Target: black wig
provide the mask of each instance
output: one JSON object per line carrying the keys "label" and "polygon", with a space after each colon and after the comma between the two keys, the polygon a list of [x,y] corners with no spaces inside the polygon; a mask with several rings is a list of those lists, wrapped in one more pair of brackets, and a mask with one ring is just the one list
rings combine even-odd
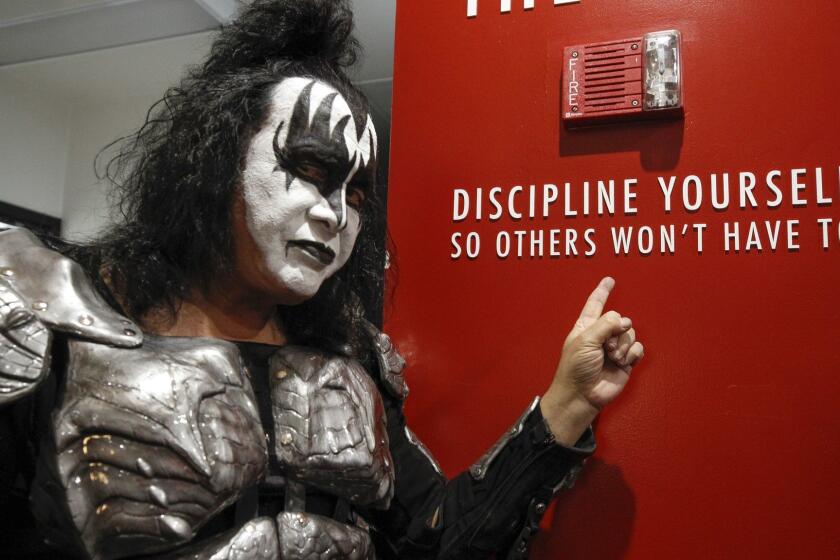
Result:
{"label": "black wig", "polygon": [[[272,86],[289,76],[306,76],[325,81],[340,91],[355,112],[368,113],[367,101],[343,72],[356,62],[360,46],[352,34],[354,18],[346,0],[254,0],[236,21],[221,30],[205,63],[189,70],[178,86],[169,89],[151,109],[138,132],[117,142],[118,154],[105,166],[104,175],[112,184],[122,219],[95,242],[79,245],[64,245],[63,250],[87,269],[111,304],[136,320],[159,309],[177,314],[178,305],[193,290],[208,290],[213,280],[233,266],[232,206],[248,144],[267,116]],[[384,257],[384,198],[381,187],[373,186],[362,210],[362,229],[352,256],[344,268],[323,284],[317,296],[301,305],[277,308],[289,339],[297,343],[340,345],[347,344],[358,348],[362,320],[376,318],[381,300]]]}

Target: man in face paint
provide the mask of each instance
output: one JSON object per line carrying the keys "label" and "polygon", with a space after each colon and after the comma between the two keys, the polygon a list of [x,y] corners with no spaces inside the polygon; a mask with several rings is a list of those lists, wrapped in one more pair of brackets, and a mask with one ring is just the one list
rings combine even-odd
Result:
{"label": "man in face paint", "polygon": [[324,281],[346,264],[361,228],[360,209],[371,186],[376,167],[377,136],[371,118],[361,110],[353,111],[344,97],[333,86],[310,78],[292,77],[277,84],[271,95],[267,119],[253,137],[245,155],[241,184],[234,211],[234,231],[236,268],[246,285],[282,304],[298,303],[314,296]]}
{"label": "man in face paint", "polygon": [[[366,321],[375,312],[385,251],[375,229],[360,224],[385,219],[374,185],[377,141],[364,98],[341,70],[356,59],[349,0],[253,0],[238,21],[222,30],[206,63],[171,90],[116,159],[116,170],[128,170],[120,196],[126,218],[97,242],[60,248],[79,262],[91,281],[44,247],[20,250],[20,240],[0,246],[15,258],[34,259],[20,272],[42,274],[26,286],[44,284],[46,295],[67,294],[63,305],[78,305],[69,324],[53,324],[65,349],[51,354],[47,342],[33,363],[53,368],[35,381],[50,380],[36,416],[53,419],[14,449],[42,449],[39,465],[11,471],[15,481],[35,471],[30,501],[56,549],[32,555],[51,557],[84,546],[75,556],[119,558],[163,554],[168,556],[301,558],[304,554],[349,558],[406,558],[522,557],[554,492],[568,485],[594,444],[587,428],[601,408],[618,396],[643,352],[627,317],[602,311],[615,282],[607,277],[591,295],[568,338],[551,387],[468,473],[448,482],[406,424],[402,406],[408,390],[402,375],[403,362],[389,338]],[[26,322],[7,321],[9,328],[33,328],[7,340],[29,340],[29,332],[46,333],[34,313],[54,309],[40,298],[15,293],[16,310],[27,310]],[[33,353],[28,346],[19,352],[0,352],[0,358]]]}

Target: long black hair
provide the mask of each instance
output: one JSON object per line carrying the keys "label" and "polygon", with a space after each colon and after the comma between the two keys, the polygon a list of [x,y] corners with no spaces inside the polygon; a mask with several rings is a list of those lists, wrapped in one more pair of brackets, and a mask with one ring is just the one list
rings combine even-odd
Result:
{"label": "long black hair", "polygon": [[[221,29],[204,64],[190,69],[177,87],[171,87],[151,109],[139,131],[117,142],[118,154],[105,165],[104,175],[112,184],[122,219],[96,241],[84,244],[65,244],[61,249],[88,269],[98,288],[112,304],[136,320],[153,311],[165,310],[174,316],[181,301],[196,289],[207,291],[215,278],[233,267],[232,205],[248,143],[267,117],[272,86],[291,76],[306,76],[325,81],[340,91],[355,112],[369,112],[366,99],[344,73],[356,62],[360,48],[353,34],[353,16],[346,0],[254,0],[235,22]],[[381,187],[374,186],[362,210],[362,229],[352,255],[345,267],[324,283],[316,296],[302,305],[277,308],[288,338],[295,343],[359,346],[364,318],[375,320],[382,294],[382,272],[385,256],[384,198]]]}

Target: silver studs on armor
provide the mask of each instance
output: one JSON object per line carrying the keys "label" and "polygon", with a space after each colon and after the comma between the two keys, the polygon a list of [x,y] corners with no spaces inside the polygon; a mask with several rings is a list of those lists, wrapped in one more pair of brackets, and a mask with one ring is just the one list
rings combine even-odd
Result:
{"label": "silver studs on armor", "polygon": [[163,507],[169,507],[168,498],[164,490],[157,486],[151,485],[149,488],[149,494],[152,500],[159,505]]}
{"label": "silver studs on armor", "polygon": [[144,476],[148,478],[151,478],[155,475],[150,465],[146,460],[139,456],[136,461],[137,466]]}

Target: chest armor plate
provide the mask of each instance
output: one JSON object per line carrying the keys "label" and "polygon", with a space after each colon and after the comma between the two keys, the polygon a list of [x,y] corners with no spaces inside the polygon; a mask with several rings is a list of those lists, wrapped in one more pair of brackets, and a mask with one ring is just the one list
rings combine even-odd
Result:
{"label": "chest armor plate", "polygon": [[236,346],[212,339],[147,337],[141,348],[127,349],[74,340],[69,341],[69,358],[63,396],[53,415],[53,426],[49,446],[40,453],[38,471],[32,492],[36,515],[59,535],[78,534],[86,551],[93,557],[119,557],[138,550],[149,552],[190,541],[209,519],[239,498],[243,490],[256,484],[266,469],[266,446],[253,391],[243,370]]}
{"label": "chest armor plate", "polygon": [[362,366],[357,361],[306,348],[290,346],[279,350],[270,360],[272,408],[276,435],[275,451],[289,479],[343,498],[355,504],[373,507],[387,508],[394,490],[394,471],[387,436],[384,406],[377,387]]}
{"label": "chest armor plate", "polygon": [[[89,554],[96,557],[119,557],[134,551],[152,552],[190,541],[207,521],[238,499],[265,474],[267,450],[254,392],[244,371],[238,350],[233,344],[211,339],[147,336],[141,348],[127,349],[71,339],[63,398],[54,413],[48,453],[42,453],[32,493],[37,515],[57,543],[76,533]],[[358,505],[386,508],[393,494],[394,472],[387,437],[384,408],[378,389],[362,366],[353,360],[301,347],[285,347],[271,356],[269,372],[277,454],[287,479],[343,498]]]}

